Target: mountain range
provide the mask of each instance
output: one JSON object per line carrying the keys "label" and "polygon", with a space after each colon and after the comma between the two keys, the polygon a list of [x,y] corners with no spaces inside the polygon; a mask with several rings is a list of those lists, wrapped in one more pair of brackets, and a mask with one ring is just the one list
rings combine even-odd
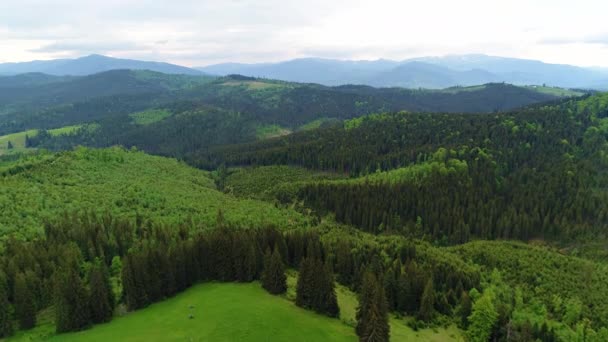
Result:
{"label": "mountain range", "polygon": [[202,75],[207,74],[221,76],[236,74],[295,82],[314,83],[330,86],[357,84],[379,87],[425,88],[436,89],[458,86],[469,86],[490,83],[503,82],[518,85],[544,85],[568,88],[600,89],[608,89],[608,68],[587,68],[569,65],[544,63],[540,61],[473,54],[436,57],[423,57],[399,61],[382,59],[371,61],[358,61],[312,58],[303,58],[274,63],[243,64],[237,63],[228,63],[192,68],[166,63],[114,58],[100,55],[92,55],[74,59],[64,59],[0,64],[0,75],[12,75],[35,72],[59,76],[81,76],[119,69],[148,70],[170,74]]}
{"label": "mountain range", "polygon": [[443,88],[457,86],[468,86],[493,82],[503,82],[519,85],[546,85],[569,88],[608,89],[608,70],[600,68],[586,68],[568,65],[544,63],[540,61],[482,55],[455,55],[440,57],[424,57],[400,61],[383,60],[369,61],[347,61],[313,58],[297,59],[278,63],[244,64],[226,63],[197,68],[198,70],[217,75],[238,74],[291,81],[318,83],[326,85],[355,84],[363,84],[379,87],[432,88]]}
{"label": "mountain range", "polygon": [[176,74],[199,75],[203,73],[194,69],[167,63],[115,58],[95,54],[75,59],[60,59],[50,60],[0,64],[0,74],[9,75],[13,75],[33,72],[59,76],[81,76],[94,74],[107,71],[120,69],[143,70],[148,70],[170,74]]}

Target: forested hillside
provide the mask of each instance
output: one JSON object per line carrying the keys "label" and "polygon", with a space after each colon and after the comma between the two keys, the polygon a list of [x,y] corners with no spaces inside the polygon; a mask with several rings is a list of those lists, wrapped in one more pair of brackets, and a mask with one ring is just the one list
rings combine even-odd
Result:
{"label": "forested hillside", "polygon": [[[175,331],[192,331],[193,320],[200,320],[205,336],[235,337],[232,324],[222,324],[212,331],[208,328],[227,313],[216,308],[195,317],[198,308],[170,309],[185,302],[175,296],[193,286],[207,305],[224,306],[214,289],[251,305],[260,305],[259,291],[267,291],[273,310],[261,309],[259,315],[239,315],[244,327],[298,316],[293,331],[310,330],[309,337],[387,341],[426,336],[440,340],[501,341],[605,341],[608,337],[607,221],[608,217],[608,94],[562,99],[530,89],[500,84],[432,91],[343,86],[335,88],[232,76],[215,79],[126,71],[91,76],[56,78],[30,74],[14,82],[18,87],[37,89],[42,95],[15,97],[0,118],[4,135],[0,172],[0,336],[22,340],[101,339],[113,328],[118,339],[131,340],[136,332],[124,328],[126,323],[141,324],[152,314],[163,318],[171,309],[178,317],[162,320]],[[129,90],[105,88],[118,74]],[[243,332],[245,340],[259,334]],[[166,340],[177,338],[167,331]]]}
{"label": "forested hillside", "polygon": [[238,113],[260,124],[275,124],[292,129],[321,118],[334,118],[345,119],[382,111],[487,112],[506,110],[525,105],[547,101],[559,98],[554,94],[549,94],[532,89],[501,84],[491,84],[479,87],[444,90],[411,90],[395,88],[377,89],[359,86],[327,87],[311,84],[301,84],[251,78],[236,75],[214,80],[206,76],[169,75],[147,71],[115,70],[93,75],[77,77],[60,77],[36,74],[0,77],[0,134],[13,133],[30,129],[46,129],[91,122],[106,122],[109,126],[125,121],[127,114],[148,109],[169,108],[175,115],[187,110],[197,110],[202,106],[211,106]]}

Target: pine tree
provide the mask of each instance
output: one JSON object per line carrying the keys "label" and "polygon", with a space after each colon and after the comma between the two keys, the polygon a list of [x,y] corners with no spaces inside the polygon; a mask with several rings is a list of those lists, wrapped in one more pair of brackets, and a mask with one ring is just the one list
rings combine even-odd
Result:
{"label": "pine tree", "polygon": [[366,341],[382,342],[389,341],[390,333],[390,328],[388,320],[388,306],[383,286],[380,283],[372,271],[367,271],[364,275],[359,300],[359,305],[356,315],[357,321],[356,332],[359,337],[360,341]]}
{"label": "pine tree", "polygon": [[126,303],[129,310],[135,310],[146,306],[149,302],[145,284],[141,271],[141,263],[137,261],[140,259],[135,255],[128,255],[125,259],[122,269],[122,275],[123,291]]}
{"label": "pine tree", "polygon": [[468,326],[468,317],[470,316],[472,308],[472,302],[467,292],[466,291],[462,291],[460,302],[459,314],[460,318],[460,325],[461,327],[466,329]]}
{"label": "pine tree", "polygon": [[90,318],[89,297],[79,273],[79,269],[77,259],[71,259],[64,264],[58,272],[56,283],[55,305],[56,315],[56,331],[59,333],[71,331],[77,331],[86,327],[89,323]]}
{"label": "pine tree", "polygon": [[[335,283],[333,273],[329,265],[328,264],[322,265],[321,263],[320,267],[323,270],[320,276],[321,285],[320,283],[321,292],[319,294],[320,298],[319,311],[331,317],[339,317],[340,310],[337,302],[337,298],[335,288]],[[319,259],[319,264],[321,262]]]}
{"label": "pine tree", "polygon": [[312,258],[304,257],[301,262],[296,288],[296,305],[302,307],[309,307],[311,301],[312,295],[312,290],[311,288],[313,271],[312,268]]}
{"label": "pine tree", "polygon": [[11,307],[10,303],[8,299],[8,286],[6,280],[6,276],[0,270],[0,338],[8,337],[12,334],[13,330],[11,316]]}
{"label": "pine tree", "polygon": [[114,296],[110,285],[108,272],[104,264],[98,260],[91,270],[89,277],[90,298],[89,301],[91,313],[91,321],[94,323],[100,323],[109,321],[112,317],[114,306]]}
{"label": "pine tree", "polygon": [[422,295],[420,308],[418,314],[418,319],[423,321],[428,322],[433,318],[434,313],[435,293],[433,283],[433,279],[429,278],[427,282]]}
{"label": "pine tree", "polygon": [[22,273],[18,273],[15,279],[14,290],[15,311],[17,320],[18,320],[20,329],[26,330],[34,327],[36,323],[36,310],[34,297],[32,292],[25,279],[25,275]]}
{"label": "pine tree", "polygon": [[285,272],[285,268],[279,251],[276,245],[271,256],[268,258],[269,252],[268,250],[265,256],[265,262],[262,280],[262,285],[270,294],[277,294],[286,293],[287,287]]}

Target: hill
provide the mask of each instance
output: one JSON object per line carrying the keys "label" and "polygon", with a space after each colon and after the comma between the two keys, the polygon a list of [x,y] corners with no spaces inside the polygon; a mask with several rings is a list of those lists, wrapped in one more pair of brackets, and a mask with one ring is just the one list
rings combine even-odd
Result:
{"label": "hill", "polygon": [[[321,340],[330,341],[356,341],[356,336],[350,327],[337,320],[321,316],[297,307],[285,299],[267,294],[257,283],[247,284],[225,284],[211,283],[196,286],[170,299],[153,305],[148,308],[132,313],[108,323],[83,332],[53,336],[52,324],[47,332],[42,326],[32,333],[10,339],[8,341],[19,341],[34,337],[39,340],[58,341],[106,341],[110,340],[135,341],[255,341],[281,340],[300,341]],[[188,318],[191,313],[193,318]]]}
{"label": "hill", "polygon": [[118,217],[133,218],[138,215],[166,223],[192,222],[203,227],[214,221],[220,209],[224,211],[226,220],[234,224],[243,225],[268,223],[287,228],[297,226],[305,222],[302,216],[292,211],[276,208],[270,204],[253,200],[240,200],[217,191],[214,182],[209,174],[189,167],[175,160],[147,155],[141,152],[128,151],[117,148],[102,150],[92,150],[81,148],[73,151],[56,154],[40,154],[23,159],[0,164],[0,206],[3,212],[0,222],[0,235],[15,234],[22,237],[30,238],[41,235],[44,221],[59,217],[65,213],[85,212],[110,213]]}
{"label": "hill", "polygon": [[45,61],[38,61],[15,63],[8,63],[0,64],[0,74],[11,74],[13,75],[27,73],[42,73],[61,76],[68,75],[77,76],[90,75],[111,70],[125,69],[138,70],[148,70],[170,74],[202,75],[202,72],[186,67],[166,63],[114,58],[100,55],[91,55],[74,59],[61,59]]}
{"label": "hill", "polygon": [[[288,134],[314,122],[331,125],[342,120],[382,111],[443,112],[491,112],[502,111],[526,105],[554,100],[559,97],[530,88],[517,87],[504,84],[491,84],[471,88],[449,89],[438,91],[356,86],[327,87],[311,84],[289,83],[269,80],[249,79],[233,76],[215,80],[186,78],[174,81],[185,82],[182,89],[170,90],[163,86],[147,87],[148,81],[126,70],[120,77],[135,83],[144,83],[141,87],[129,88],[131,93],[93,98],[89,100],[22,113],[0,117],[0,134],[37,128],[46,129],[95,122],[101,127],[93,133],[89,130],[72,136],[38,143],[42,147],[55,149],[81,145],[104,147],[119,144],[129,147],[136,146],[150,152],[177,157],[184,157],[198,149],[223,144],[238,143]],[[139,125],[132,119],[136,112],[165,113],[146,125]]]}

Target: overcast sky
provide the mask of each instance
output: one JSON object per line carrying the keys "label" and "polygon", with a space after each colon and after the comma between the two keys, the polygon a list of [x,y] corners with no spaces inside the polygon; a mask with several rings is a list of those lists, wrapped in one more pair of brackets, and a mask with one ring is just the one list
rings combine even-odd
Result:
{"label": "overcast sky", "polygon": [[319,57],[345,59],[374,59],[383,58],[399,60],[418,56],[476,53],[543,60],[547,62],[608,67],[608,0],[347,0],[101,0],[0,0],[0,62],[11,62],[81,56],[96,53],[118,57],[164,61],[190,66],[200,66],[223,62],[250,62],[277,61],[300,57]]}

